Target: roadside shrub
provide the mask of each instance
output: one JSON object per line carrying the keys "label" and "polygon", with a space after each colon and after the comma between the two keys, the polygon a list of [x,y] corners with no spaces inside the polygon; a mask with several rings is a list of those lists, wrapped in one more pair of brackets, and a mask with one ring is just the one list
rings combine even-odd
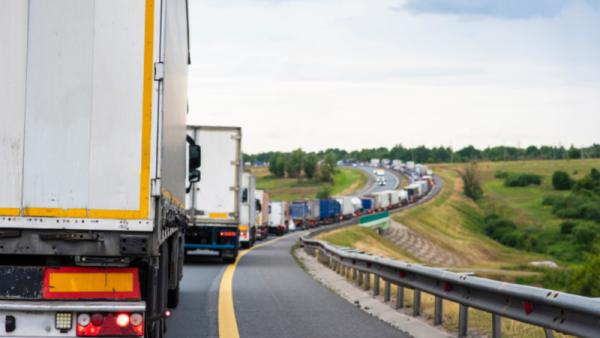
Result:
{"label": "roadside shrub", "polygon": [[600,205],[594,202],[590,201],[581,205],[578,210],[578,217],[583,219],[590,220],[598,222],[600,222]]}
{"label": "roadside shrub", "polygon": [[561,234],[566,235],[570,234],[574,231],[573,230],[577,225],[577,223],[569,221],[565,221],[567,222],[563,222],[560,226],[560,230]]}
{"label": "roadside shrub", "polygon": [[481,187],[480,181],[480,177],[476,162],[471,164],[465,167],[464,171],[457,171],[463,181],[464,189],[464,194],[468,197],[474,200],[480,199],[483,195],[483,191]]}
{"label": "roadside shrub", "polygon": [[531,185],[541,185],[542,178],[540,175],[524,173],[518,174],[514,173],[510,173],[505,179],[504,185],[508,187],[525,187]]}
{"label": "roadside shrub", "polygon": [[566,207],[557,210],[553,213],[557,216],[561,218],[571,218],[575,219],[579,218],[579,211],[575,208],[570,207]]}
{"label": "roadside shrub", "polygon": [[553,187],[557,190],[569,190],[571,189],[573,185],[573,181],[567,172],[561,171],[555,171],[552,178]]}
{"label": "roadside shrub", "polygon": [[593,255],[586,258],[584,263],[568,269],[550,270],[545,272],[542,281],[543,287],[558,290],[562,290],[571,293],[589,297],[600,297],[600,278],[597,277],[600,275],[600,255]]}
{"label": "roadside shrub", "polygon": [[548,206],[552,206],[556,204],[560,200],[564,197],[558,196],[547,196],[543,198],[542,205]]}
{"label": "roadside shrub", "polygon": [[317,193],[316,198],[319,199],[327,199],[331,197],[332,189],[330,186],[325,186]]}
{"label": "roadside shrub", "polygon": [[574,240],[576,244],[586,247],[590,247],[594,242],[597,236],[598,228],[589,224],[578,224],[573,230]]}
{"label": "roadside shrub", "polygon": [[506,179],[508,177],[509,173],[505,171],[498,170],[495,174],[495,178],[500,179]]}
{"label": "roadside shrub", "polygon": [[581,295],[591,297],[600,297],[600,278],[597,277],[600,275],[600,255],[595,255],[586,260],[584,264],[576,267],[570,276],[567,291]]}

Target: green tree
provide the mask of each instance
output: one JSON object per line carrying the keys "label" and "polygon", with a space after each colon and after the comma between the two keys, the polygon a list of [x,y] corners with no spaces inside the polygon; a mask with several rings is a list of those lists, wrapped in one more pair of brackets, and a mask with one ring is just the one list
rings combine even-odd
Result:
{"label": "green tree", "polygon": [[552,180],[553,185],[556,190],[568,190],[572,188],[573,182],[571,178],[567,172],[561,171],[555,171],[553,175]]}
{"label": "green tree", "polygon": [[463,171],[457,171],[462,179],[464,187],[464,194],[468,197],[474,200],[480,199],[483,195],[483,191],[481,187],[479,171],[475,162],[470,163],[472,164],[467,165]]}
{"label": "green tree", "polygon": [[305,176],[309,179],[313,179],[315,176],[317,169],[318,159],[316,155],[314,154],[310,154],[305,157],[304,162],[304,172]]}
{"label": "green tree", "polygon": [[581,150],[576,148],[572,145],[571,146],[567,151],[567,155],[569,159],[577,159],[581,158]]}
{"label": "green tree", "polygon": [[269,166],[269,172],[276,177],[280,178],[285,176],[285,160],[284,155],[278,153],[271,156]]}
{"label": "green tree", "polygon": [[332,189],[331,186],[327,185],[320,189],[316,196],[317,199],[329,199],[331,196]]}
{"label": "green tree", "polygon": [[333,177],[335,174],[337,169],[336,156],[332,153],[328,153],[325,157],[321,162],[319,166],[319,177],[321,181],[326,182],[333,182]]}
{"label": "green tree", "polygon": [[301,172],[302,172],[305,153],[302,149],[297,149],[291,153],[286,156],[285,163],[285,170],[290,178],[300,178]]}

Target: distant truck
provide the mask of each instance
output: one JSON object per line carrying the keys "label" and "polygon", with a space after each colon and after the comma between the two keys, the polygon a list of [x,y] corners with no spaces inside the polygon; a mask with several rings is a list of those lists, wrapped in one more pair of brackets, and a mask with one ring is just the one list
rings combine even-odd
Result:
{"label": "distant truck", "polygon": [[256,222],[257,215],[256,214],[256,204],[255,191],[256,179],[250,172],[244,172],[242,175],[242,199],[240,213],[240,224],[239,229],[240,235],[239,239],[241,248],[250,248],[255,244],[257,231]]}
{"label": "distant truck", "polygon": [[341,214],[341,205],[337,200],[333,199],[320,199],[319,202],[320,220],[326,224],[336,221]]}
{"label": "distant truck", "polygon": [[316,226],[321,223],[320,216],[320,201],[316,199],[315,200],[311,200],[307,201],[308,211],[309,209],[308,220],[308,227],[312,227]]}
{"label": "distant truck", "polygon": [[289,217],[288,202],[279,201],[277,202],[271,202],[269,206],[269,234],[273,234],[278,236],[282,236],[284,234],[288,232],[288,225]]}
{"label": "distant truck", "polygon": [[353,197],[345,196],[343,197],[337,197],[335,198],[338,203],[339,203],[340,207],[340,216],[344,218],[345,219],[349,219],[353,217],[355,213],[355,205],[353,199]]}
{"label": "distant truck", "polygon": [[186,205],[191,222],[186,234],[185,252],[197,250],[207,251],[216,253],[227,263],[233,263],[238,255],[239,247],[241,196],[242,164],[241,142],[242,134],[241,128],[227,127],[188,126],[188,134],[202,148],[202,173],[205,178],[193,185],[186,199]]}
{"label": "distant truck", "polygon": [[303,228],[307,226],[308,221],[310,214],[310,212],[307,201],[299,201],[297,202],[293,202],[289,204],[289,211],[290,217],[293,222],[297,228]]}
{"label": "distant truck", "polygon": [[199,148],[192,142],[186,143],[187,77],[189,59],[187,1],[38,1],[9,0],[1,2],[0,17],[1,64],[0,107],[0,337],[73,337],[93,336],[162,338],[166,331],[167,309],[176,307],[179,300],[179,283],[182,277],[184,236],[187,220],[184,204],[188,182],[198,180]]}
{"label": "distant truck", "polygon": [[268,236],[269,210],[270,197],[269,193],[263,190],[255,190],[255,196],[257,203],[256,209],[257,215],[257,219],[256,223],[257,227],[257,240],[265,240]]}

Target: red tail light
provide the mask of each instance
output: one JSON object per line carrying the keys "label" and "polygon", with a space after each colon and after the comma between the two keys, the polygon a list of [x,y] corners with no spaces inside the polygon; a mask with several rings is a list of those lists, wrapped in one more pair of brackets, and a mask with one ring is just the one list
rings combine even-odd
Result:
{"label": "red tail light", "polygon": [[92,315],[90,320],[89,314],[83,313],[78,315],[77,330],[77,337],[116,337],[123,336],[127,337],[135,336],[140,337],[144,335],[144,326],[143,315],[136,313],[132,314],[126,313],[97,313]]}
{"label": "red tail light", "polygon": [[237,235],[238,234],[234,231],[221,231],[220,234],[221,237],[236,237]]}

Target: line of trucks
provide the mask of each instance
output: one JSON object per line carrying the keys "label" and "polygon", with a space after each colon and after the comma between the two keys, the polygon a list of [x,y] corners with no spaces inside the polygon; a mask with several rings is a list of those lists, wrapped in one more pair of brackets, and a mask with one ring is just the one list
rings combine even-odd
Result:
{"label": "line of trucks", "polygon": [[190,62],[187,0],[76,1],[56,0],[3,0],[0,6],[0,103],[0,321],[0,337],[165,337],[167,319],[178,305],[185,253],[201,250],[216,252],[229,263],[235,260],[240,247],[248,247],[271,234],[280,235],[290,230],[290,214],[300,227],[337,221],[342,216],[388,208],[421,196],[427,187],[407,188],[404,200],[399,192],[368,196],[363,199],[306,201],[307,216],[297,216],[295,205],[269,200],[268,192],[256,190],[254,177],[242,168],[241,128],[188,126],[187,74]]}
{"label": "line of trucks", "polygon": [[308,200],[291,202],[289,205],[289,212],[291,223],[297,229],[313,228],[318,226],[331,224],[340,221],[346,220],[366,214],[371,214],[387,210],[391,210],[414,203],[429,193],[435,184],[433,176],[425,175],[417,177],[411,184],[400,190],[391,190],[371,193],[364,196],[347,196],[328,199]]}

